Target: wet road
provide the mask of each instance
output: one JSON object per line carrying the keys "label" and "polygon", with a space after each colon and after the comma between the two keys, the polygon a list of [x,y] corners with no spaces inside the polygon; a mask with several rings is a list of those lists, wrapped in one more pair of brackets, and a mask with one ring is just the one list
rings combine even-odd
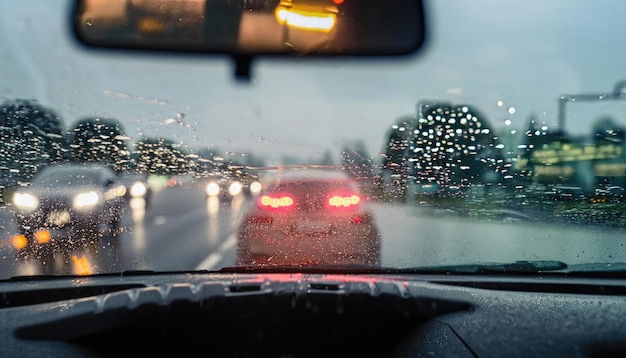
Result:
{"label": "wet road", "polygon": [[47,256],[47,251],[25,252],[19,255],[12,243],[11,237],[17,233],[10,208],[0,209],[0,224],[2,228],[0,251],[0,278],[18,275],[90,273],[118,272],[126,270],[192,270],[201,265],[212,267],[219,262],[234,264],[234,232],[243,212],[250,203],[243,198],[237,198],[228,203],[222,202],[215,198],[207,199],[201,189],[168,188],[154,194],[152,200],[147,208],[142,200],[133,201],[127,206],[122,224],[124,230],[116,239],[105,233],[96,245],[77,245],[73,248],[62,244],[62,249]]}
{"label": "wet road", "polygon": [[[201,189],[167,188],[155,194],[149,208],[145,208],[142,201],[129,203],[123,222],[124,232],[115,239],[106,235],[95,244],[72,247],[50,254],[46,251],[19,253],[12,245],[11,237],[17,233],[10,208],[0,209],[0,278],[23,275],[44,274],[83,274],[143,270],[173,271],[203,269],[217,269],[235,264],[236,229],[244,213],[254,201],[241,197],[227,203],[205,197]],[[398,204],[369,203],[381,235],[382,266],[404,266],[445,265],[484,262],[512,262],[518,260],[558,260],[571,263],[608,262],[626,262],[624,244],[626,233],[623,229],[569,225],[545,225],[540,223],[509,220],[498,222],[484,222],[457,216],[452,212]]]}

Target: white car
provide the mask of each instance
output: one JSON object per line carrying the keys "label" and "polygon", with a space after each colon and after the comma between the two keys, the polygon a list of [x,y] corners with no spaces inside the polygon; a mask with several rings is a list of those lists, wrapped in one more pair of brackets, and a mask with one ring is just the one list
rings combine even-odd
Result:
{"label": "white car", "polygon": [[115,173],[110,169],[101,166],[77,164],[75,165],[49,166],[41,169],[33,179],[31,185],[18,190],[13,196],[13,204],[15,208],[18,227],[21,235],[31,244],[47,244],[50,240],[67,239],[74,241],[92,240],[98,234],[101,225],[107,225],[113,238],[119,233],[122,211],[123,198],[126,193],[126,187],[118,182]]}

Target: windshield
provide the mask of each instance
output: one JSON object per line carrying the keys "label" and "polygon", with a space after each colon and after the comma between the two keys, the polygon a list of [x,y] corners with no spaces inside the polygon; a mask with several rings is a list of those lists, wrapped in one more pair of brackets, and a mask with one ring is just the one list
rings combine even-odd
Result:
{"label": "windshield", "polygon": [[[229,266],[316,265],[401,268],[549,260],[572,264],[615,264],[626,260],[623,242],[626,231],[626,81],[623,68],[626,3],[615,1],[539,1],[453,0],[424,2],[428,33],[425,48],[414,55],[392,59],[310,60],[263,58],[255,61],[251,83],[236,81],[230,58],[217,56],[170,56],[148,52],[99,51],[82,47],[70,33],[72,2],[64,0],[0,1],[0,165],[2,206],[0,210],[0,278],[37,274],[80,275],[138,270],[218,270]],[[91,163],[107,167],[117,176],[105,192],[64,193],[58,188],[67,181],[78,184],[84,179],[42,169],[69,163]],[[39,173],[49,193],[27,191]]]}

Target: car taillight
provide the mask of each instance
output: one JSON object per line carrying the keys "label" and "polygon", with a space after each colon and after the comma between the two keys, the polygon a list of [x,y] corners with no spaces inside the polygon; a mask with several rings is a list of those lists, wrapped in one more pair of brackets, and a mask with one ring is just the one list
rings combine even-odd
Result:
{"label": "car taillight", "polygon": [[282,194],[280,195],[263,195],[258,198],[258,205],[263,208],[268,209],[289,209],[295,206],[295,199],[289,195]]}
{"label": "car taillight", "polygon": [[361,202],[361,196],[354,194],[335,194],[328,197],[327,204],[332,208],[346,208],[353,207],[357,205]]}

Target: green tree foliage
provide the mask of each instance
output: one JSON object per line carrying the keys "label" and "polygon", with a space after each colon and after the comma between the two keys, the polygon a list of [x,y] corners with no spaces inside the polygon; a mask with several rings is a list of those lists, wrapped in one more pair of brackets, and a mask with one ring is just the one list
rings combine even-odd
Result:
{"label": "green tree foliage", "polygon": [[59,116],[53,111],[31,100],[4,101],[0,106],[0,174],[5,185],[13,185],[22,180],[29,180],[36,172],[39,166],[61,162],[68,157],[66,140],[64,136],[63,125]]}
{"label": "green tree foliage", "polygon": [[70,146],[73,159],[80,162],[85,162],[98,163],[111,166],[115,171],[120,172],[130,169],[130,154],[126,143],[129,139],[124,133],[122,125],[116,119],[96,118],[85,118],[76,123],[72,131],[72,140]]}
{"label": "green tree foliage", "polygon": [[190,159],[186,153],[174,142],[168,139],[158,138],[145,138],[137,143],[138,156],[137,161],[137,170],[141,172],[162,175],[180,175],[187,174],[195,170],[195,166],[194,161]]}

